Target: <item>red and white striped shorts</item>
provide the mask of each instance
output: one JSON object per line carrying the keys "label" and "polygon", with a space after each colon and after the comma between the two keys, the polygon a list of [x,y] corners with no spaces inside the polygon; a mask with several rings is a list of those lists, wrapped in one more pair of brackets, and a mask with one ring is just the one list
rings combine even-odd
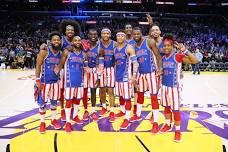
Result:
{"label": "red and white striped shorts", "polygon": [[148,92],[151,94],[157,94],[158,92],[158,80],[156,76],[155,72],[151,72],[153,73],[141,74],[139,74],[138,78],[139,90],[137,91],[142,92],[150,91]]}
{"label": "red and white striped shorts", "polygon": [[180,110],[180,104],[182,100],[182,88],[180,87],[169,87],[162,85],[161,90],[161,105],[165,107],[168,106],[173,110]]}
{"label": "red and white striped shorts", "polygon": [[83,96],[83,92],[84,88],[82,87],[77,87],[73,88],[65,88],[65,99],[67,100],[71,100],[75,98],[77,99],[81,99]]}
{"label": "red and white striped shorts", "polygon": [[94,68],[90,68],[91,72],[90,73],[86,73],[85,71],[84,78],[84,88],[96,88],[96,83],[98,79],[97,69],[95,66]]}
{"label": "red and white striped shorts", "polygon": [[60,89],[64,89],[64,70],[63,68],[60,72],[60,80],[59,81]]}
{"label": "red and white striped shorts", "polygon": [[115,87],[115,92],[116,96],[120,96],[118,97],[122,96],[124,100],[125,99],[131,99],[133,91],[132,88],[132,84],[131,86],[130,82],[116,82]]}
{"label": "red and white striped shorts", "polygon": [[44,85],[43,88],[42,93],[41,91],[42,97],[44,102],[47,102],[48,99],[53,100],[58,100],[59,92],[60,88],[59,90],[59,83],[53,83],[49,84],[42,84]]}
{"label": "red and white striped shorts", "polygon": [[100,87],[115,87],[115,72],[114,67],[107,67],[109,68],[104,68],[104,71],[102,75],[101,76],[100,83]]}

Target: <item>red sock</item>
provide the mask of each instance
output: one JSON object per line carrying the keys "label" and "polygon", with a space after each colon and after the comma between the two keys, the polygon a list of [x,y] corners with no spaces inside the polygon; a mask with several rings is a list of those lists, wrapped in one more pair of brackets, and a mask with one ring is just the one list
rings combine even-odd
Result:
{"label": "red sock", "polygon": [[130,111],[131,109],[131,100],[125,100],[125,109]]}
{"label": "red sock", "polygon": [[88,88],[84,88],[83,101],[83,105],[86,110],[88,106]]}
{"label": "red sock", "polygon": [[157,95],[152,95],[151,97],[151,101],[152,109],[159,109],[159,105],[157,97]]}
{"label": "red sock", "polygon": [[125,103],[125,102],[122,96],[121,97],[120,95],[119,100],[120,105],[124,105]]}
{"label": "red sock", "polygon": [[144,103],[144,92],[138,92],[138,96],[137,103],[142,104]]}
{"label": "red sock", "polygon": [[136,103],[134,106],[133,113],[135,115],[136,115],[137,107]]}

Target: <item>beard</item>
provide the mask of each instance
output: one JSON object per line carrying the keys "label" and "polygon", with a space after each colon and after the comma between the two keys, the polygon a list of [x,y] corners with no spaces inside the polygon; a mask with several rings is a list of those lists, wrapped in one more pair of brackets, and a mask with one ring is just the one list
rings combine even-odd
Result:
{"label": "beard", "polygon": [[61,49],[61,45],[56,46],[52,44],[51,43],[51,47],[55,50],[60,50]]}

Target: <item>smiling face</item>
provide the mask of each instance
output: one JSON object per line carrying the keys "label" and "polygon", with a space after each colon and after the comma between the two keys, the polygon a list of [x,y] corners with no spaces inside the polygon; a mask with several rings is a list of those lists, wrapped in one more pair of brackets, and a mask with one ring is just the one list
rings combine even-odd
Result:
{"label": "smiling face", "polygon": [[125,26],[125,32],[127,35],[131,35],[133,30],[132,25],[128,24],[126,25]]}
{"label": "smiling face", "polygon": [[137,42],[141,41],[142,37],[142,33],[141,30],[133,30],[133,39]]}
{"label": "smiling face", "polygon": [[124,33],[120,32],[119,31],[116,35],[117,42],[120,44],[123,44],[125,41],[126,35]]}
{"label": "smiling face", "polygon": [[150,35],[155,38],[156,38],[160,37],[161,33],[160,28],[157,26],[153,26],[150,30]]}
{"label": "smiling face", "polygon": [[53,49],[58,50],[61,48],[61,37],[60,39],[59,35],[53,35],[50,42],[51,42],[51,45]]}
{"label": "smiling face", "polygon": [[106,30],[102,32],[101,35],[102,40],[107,41],[110,39],[111,35],[111,33],[107,30]]}
{"label": "smiling face", "polygon": [[73,39],[73,41],[72,41],[75,48],[81,48],[81,38],[79,36],[75,36]]}
{"label": "smiling face", "polygon": [[165,54],[171,54],[172,53],[174,49],[173,44],[171,40],[164,40],[163,44],[164,42],[163,50]]}
{"label": "smiling face", "polygon": [[65,33],[67,37],[72,38],[74,35],[75,34],[74,27],[70,25],[69,25],[65,27],[67,28],[66,29]]}
{"label": "smiling face", "polygon": [[93,42],[97,42],[98,40],[98,32],[95,30],[90,30],[88,36],[90,41]]}

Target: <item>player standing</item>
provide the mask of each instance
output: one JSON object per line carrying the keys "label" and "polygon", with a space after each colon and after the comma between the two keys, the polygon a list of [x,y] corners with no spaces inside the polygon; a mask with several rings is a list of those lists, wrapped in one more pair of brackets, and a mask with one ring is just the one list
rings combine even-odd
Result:
{"label": "player standing", "polygon": [[51,107],[50,105],[51,112],[51,116],[52,122],[51,120],[51,125],[53,125],[55,129],[60,129],[61,127],[58,122],[56,118],[56,111],[58,96],[59,86],[58,82],[59,78],[59,76],[55,74],[54,69],[59,63],[60,62],[61,54],[60,49],[61,51],[61,36],[62,35],[57,32],[52,32],[50,35],[50,46],[46,49],[48,50],[40,50],[40,51],[37,57],[37,61],[35,73],[36,77],[36,84],[38,88],[39,91],[41,92],[40,97],[43,100],[39,100],[38,105],[39,105],[40,119],[41,120],[40,127],[39,129],[40,133],[45,133],[46,129],[45,118],[47,103],[48,98],[50,99]]}
{"label": "player standing", "polygon": [[[163,37],[163,41],[164,45],[163,50],[165,52],[165,56],[162,57],[163,65],[162,83],[161,94],[161,105],[165,107],[164,112],[166,120],[166,121],[165,125],[161,128],[160,132],[163,133],[167,132],[172,129],[171,128],[170,121],[171,111],[173,112],[174,118],[175,127],[176,131],[175,132],[174,141],[179,142],[181,141],[180,122],[181,122],[180,111],[180,105],[182,98],[181,91],[182,93],[181,74],[182,62],[193,64],[197,63],[197,59],[196,58],[191,52],[187,50],[183,44],[179,44],[174,42],[173,36],[168,34]],[[174,47],[175,46],[182,52],[177,52]]]}
{"label": "player standing", "polygon": [[157,97],[158,89],[159,88],[157,80],[155,70],[155,66],[154,57],[155,55],[158,67],[157,77],[162,71],[162,66],[161,57],[156,45],[155,41],[152,39],[146,39],[142,37],[142,34],[141,29],[136,27],[133,31],[133,37],[136,42],[135,49],[136,54],[139,65],[139,70],[138,85],[139,83],[138,92],[137,110],[136,115],[135,115],[129,120],[132,122],[138,121],[142,120],[141,115],[142,104],[144,103],[144,93],[145,91],[149,91],[151,95],[151,99],[152,111],[154,119],[153,126],[151,131],[154,135],[155,134],[159,131],[158,125],[158,121],[159,105]]}
{"label": "player standing", "polygon": [[[125,113],[125,118],[120,128],[123,129],[127,129],[127,126],[128,128],[130,121],[129,123],[131,108],[131,104],[132,88],[135,83],[136,85],[136,79],[138,68],[137,58],[135,54],[135,51],[133,46],[126,43],[126,34],[121,31],[116,34],[117,41],[117,45],[115,49],[115,68],[116,74],[115,72],[116,79],[115,90],[115,94],[121,98],[120,103],[121,101],[120,106],[121,110],[119,114],[115,115],[117,116]],[[132,73],[131,64],[133,64],[133,76]]]}
{"label": "player standing", "polygon": [[111,37],[111,33],[110,29],[106,28],[103,28],[101,32],[101,38],[100,45],[102,49],[104,52],[104,71],[102,75],[101,74],[100,89],[100,96],[102,104],[102,109],[100,113],[100,116],[102,116],[106,113],[108,112],[106,105],[106,88],[108,91],[110,107],[109,121],[112,122],[115,120],[114,109],[115,100],[114,93],[115,81],[114,61],[115,63],[114,54],[114,50],[116,43],[116,42],[110,39]]}
{"label": "player standing", "polygon": [[66,118],[65,132],[71,132],[72,130],[71,124],[70,121],[70,117],[72,102],[74,107],[73,116],[73,120],[78,124],[83,124],[78,115],[78,110],[80,102],[83,96],[83,81],[84,67],[88,67],[88,61],[86,61],[86,56],[82,48],[81,39],[79,36],[75,36],[72,41],[73,45],[72,47],[68,46],[64,51],[59,65],[57,69],[56,68],[56,73],[57,73],[62,69],[64,64],[64,69],[65,95],[66,102],[65,106]]}

